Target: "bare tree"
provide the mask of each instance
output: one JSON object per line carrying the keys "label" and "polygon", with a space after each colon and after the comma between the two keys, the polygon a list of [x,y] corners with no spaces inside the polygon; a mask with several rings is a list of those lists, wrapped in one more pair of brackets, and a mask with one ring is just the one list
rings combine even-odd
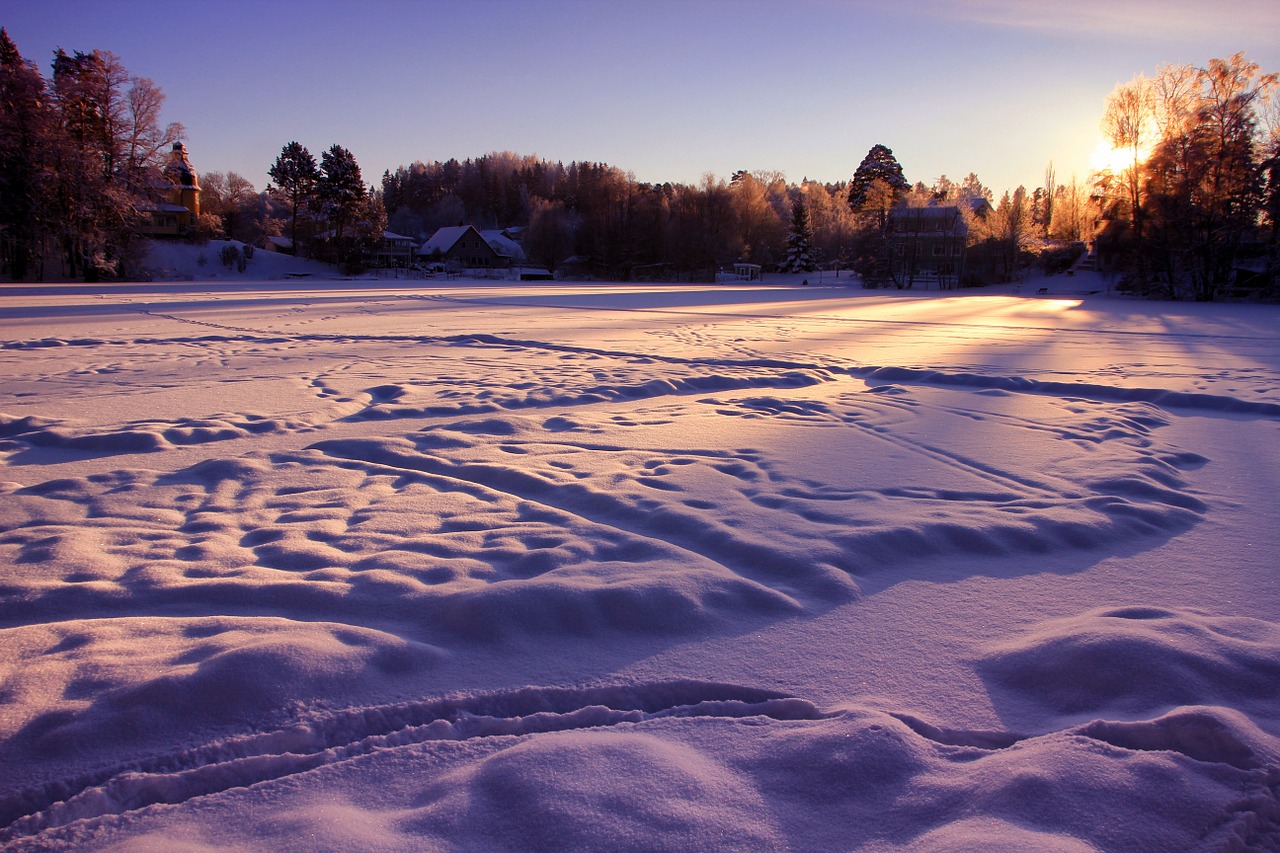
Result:
{"label": "bare tree", "polygon": [[1053,221],[1056,192],[1056,175],[1053,163],[1051,162],[1046,166],[1043,200],[1043,204],[1040,215],[1043,236],[1047,238],[1050,236]]}
{"label": "bare tree", "polygon": [[1277,74],[1261,74],[1259,66],[1238,53],[1226,59],[1212,59],[1198,74],[1193,108],[1179,110],[1185,119],[1169,126],[1179,131],[1162,139],[1149,166],[1149,178],[1157,210],[1161,255],[1173,295],[1189,295],[1198,300],[1211,300],[1230,279],[1241,245],[1255,237],[1264,197],[1262,162],[1255,149],[1258,139],[1258,108],[1278,84]]}
{"label": "bare tree", "polygon": [[1088,240],[1091,235],[1093,219],[1091,198],[1088,188],[1074,174],[1070,183],[1056,185],[1051,236],[1057,239],[1076,241]]}
{"label": "bare tree", "polygon": [[248,242],[251,237],[251,224],[258,214],[259,200],[253,185],[246,179],[234,171],[223,173],[217,171],[205,173],[201,178],[201,207],[203,212],[216,216],[224,235],[229,238]]}
{"label": "bare tree", "polygon": [[531,259],[540,264],[553,273],[561,263],[573,254],[574,232],[572,217],[562,202],[535,197],[532,202],[532,213],[523,240],[524,246]]}
{"label": "bare tree", "polygon": [[1133,80],[1117,87],[1109,97],[1102,122],[1103,133],[1114,149],[1127,151],[1127,159],[1119,174],[1112,176],[1132,217],[1135,234],[1141,239],[1143,206],[1141,165],[1146,151],[1154,142],[1156,131],[1156,93],[1150,81],[1142,74]]}
{"label": "bare tree", "polygon": [[154,174],[167,150],[185,137],[185,128],[179,123],[160,124],[160,114],[166,97],[153,81],[147,78],[133,77],[126,96],[123,133],[125,167],[130,183],[136,190],[144,192],[147,184],[154,181]]}
{"label": "bare tree", "polygon": [[777,175],[766,175],[764,180],[749,172],[740,172],[735,175],[730,187],[732,193],[742,250],[746,258],[755,263],[765,264],[773,261],[781,256],[786,234],[786,226],[770,199],[770,184],[786,185]]}
{"label": "bare tree", "polygon": [[1025,253],[1034,239],[1032,213],[1025,188],[1020,186],[1012,193],[1006,192],[990,218],[990,227],[997,251],[998,274],[1005,281],[1013,280],[1019,273]]}

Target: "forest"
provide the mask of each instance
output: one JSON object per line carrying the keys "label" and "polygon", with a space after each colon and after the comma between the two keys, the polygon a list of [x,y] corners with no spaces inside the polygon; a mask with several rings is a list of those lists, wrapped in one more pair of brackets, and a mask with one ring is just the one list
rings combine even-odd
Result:
{"label": "forest", "polygon": [[[1130,292],[1161,298],[1208,300],[1225,297],[1276,298],[1280,251],[1280,117],[1276,78],[1238,54],[1200,66],[1167,66],[1117,87],[1105,101],[1101,130],[1112,154],[1094,174],[1060,178],[1048,163],[1041,185],[995,193],[976,176],[910,181],[887,145],[873,145],[846,181],[789,180],[782,172],[742,169],[725,178],[708,173],[696,184],[641,182],[621,167],[600,162],[562,162],[502,150],[467,159],[421,160],[383,172],[379,184],[366,183],[352,152],[334,143],[317,158],[297,140],[284,145],[269,170],[272,182],[260,191],[236,172],[200,174],[200,213],[181,236],[197,241],[223,237],[254,245],[285,236],[292,251],[357,271],[371,264],[386,230],[423,242],[439,227],[463,224],[514,230],[529,260],[562,277],[626,280],[706,281],[727,264],[746,261],[770,270],[853,269],[866,285],[910,286],[895,250],[895,209],[953,207],[966,252],[952,284],[971,285],[1013,280],[1033,265],[1062,270],[1087,251]],[[0,276],[14,280],[130,278],[141,275],[146,221],[167,187],[163,167],[169,147],[186,136],[182,125],[159,123],[165,94],[152,80],[130,75],[120,59],[108,51],[57,53],[48,80],[0,29]]]}

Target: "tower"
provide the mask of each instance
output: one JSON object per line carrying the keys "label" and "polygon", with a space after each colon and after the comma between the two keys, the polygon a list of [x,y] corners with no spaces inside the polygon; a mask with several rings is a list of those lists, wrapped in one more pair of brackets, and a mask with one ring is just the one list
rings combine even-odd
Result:
{"label": "tower", "polygon": [[179,227],[183,229],[191,227],[199,216],[199,195],[201,190],[196,172],[190,163],[184,144],[180,141],[173,144],[170,160],[164,169],[164,175],[172,186],[171,195],[171,202],[186,209],[186,213],[178,213]]}

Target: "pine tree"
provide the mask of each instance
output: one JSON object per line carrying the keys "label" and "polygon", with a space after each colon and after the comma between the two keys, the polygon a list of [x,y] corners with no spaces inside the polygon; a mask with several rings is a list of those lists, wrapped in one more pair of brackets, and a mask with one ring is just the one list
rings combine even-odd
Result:
{"label": "pine tree", "polygon": [[298,254],[298,220],[300,212],[316,203],[316,186],[321,176],[315,160],[307,149],[295,140],[285,145],[268,172],[274,184],[268,188],[268,192],[288,204],[290,211],[290,238],[294,251]]}
{"label": "pine tree", "polygon": [[[348,237],[362,219],[368,220],[369,191],[363,182],[359,166],[351,152],[343,147],[335,144],[322,153],[319,179],[316,185],[316,193],[323,206],[323,214],[331,226],[330,245],[333,250],[333,260],[338,263],[357,264],[356,247]],[[381,220],[385,228],[385,212]],[[356,234],[356,238],[363,238],[363,234]]]}
{"label": "pine tree", "polygon": [[876,144],[869,151],[856,170],[850,185],[848,198],[850,207],[856,212],[861,211],[872,199],[872,184],[878,180],[883,181],[891,191],[895,201],[908,190],[909,186],[901,166],[894,156],[892,150],[881,144]]}
{"label": "pine tree", "polygon": [[797,197],[792,206],[792,219],[787,240],[787,254],[783,266],[784,272],[809,272],[816,269],[812,254],[813,237],[808,213],[804,205],[803,197]]}
{"label": "pine tree", "polygon": [[340,241],[347,226],[352,223],[366,196],[367,190],[362,180],[360,169],[352,153],[343,147],[335,144],[322,153],[319,180],[316,186],[317,194],[325,206],[325,213],[334,228],[336,237]]}

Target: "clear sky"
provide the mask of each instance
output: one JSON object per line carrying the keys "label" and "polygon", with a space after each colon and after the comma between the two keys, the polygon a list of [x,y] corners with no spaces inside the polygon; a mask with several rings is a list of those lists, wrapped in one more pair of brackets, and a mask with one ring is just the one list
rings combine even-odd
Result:
{"label": "clear sky", "polygon": [[1115,86],[1166,64],[1195,64],[1243,50],[1266,71],[1280,71],[1280,0],[786,0],[419,0],[5,0],[0,19],[22,53],[48,74],[54,49],[117,53],[132,74],[152,78],[167,95],[165,120],[184,123],[192,162],[199,171],[237,171],[261,189],[281,146],[296,138],[316,155],[336,142],[353,151],[369,184],[396,166],[509,150],[559,161],[599,160],[631,172],[641,181],[695,182],[707,172],[726,178],[738,169],[782,171],[789,180],[847,180],[872,144],[889,145],[910,180],[930,183],[942,173],[958,181],[971,171],[995,191],[1042,184],[1046,165],[1053,160],[1059,182],[1087,175],[1106,98]]}

